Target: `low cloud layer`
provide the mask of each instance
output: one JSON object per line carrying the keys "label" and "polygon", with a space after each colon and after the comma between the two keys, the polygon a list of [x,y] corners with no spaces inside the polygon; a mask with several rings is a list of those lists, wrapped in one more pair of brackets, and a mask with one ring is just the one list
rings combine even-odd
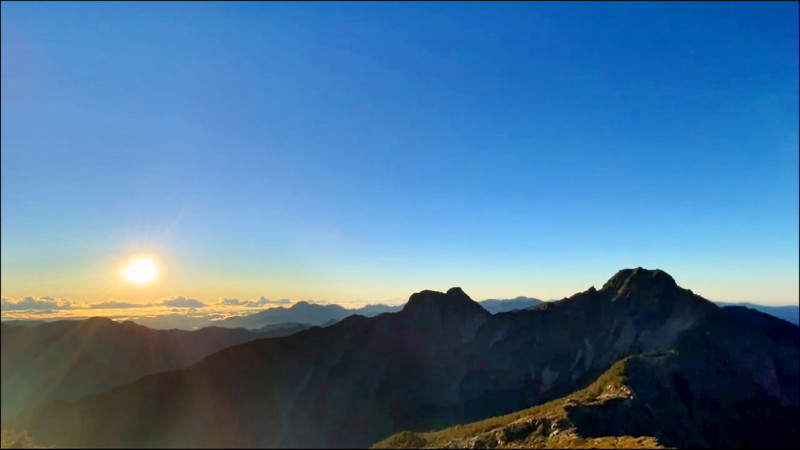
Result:
{"label": "low cloud layer", "polygon": [[[2,311],[32,311],[81,310],[90,309],[94,310],[111,309],[126,309],[156,307],[189,308],[200,308],[208,306],[199,300],[187,298],[180,296],[162,299],[161,301],[153,303],[135,303],[113,300],[109,300],[104,302],[87,304],[73,303],[65,299],[57,299],[50,297],[41,297],[35,298],[30,296],[22,298],[2,298],[1,307]],[[260,303],[246,302],[243,306],[261,306],[269,303]],[[240,304],[234,303],[224,303],[227,305],[237,306]]]}
{"label": "low cloud layer", "polygon": [[269,300],[262,296],[259,300],[251,301],[235,299],[223,298],[220,299],[219,304],[223,305],[234,306],[238,306],[257,307],[271,305],[287,305],[291,304],[291,300],[287,299],[273,300]]}
{"label": "low cloud layer", "polygon": [[0,301],[0,310],[7,311],[36,310],[56,310],[71,309],[72,305],[71,302],[64,299],[55,299],[51,297],[39,297],[38,299],[31,297],[25,297],[21,299],[16,299],[2,298]]}
{"label": "low cloud layer", "polygon": [[199,308],[204,307],[207,305],[199,300],[193,299],[188,299],[182,296],[172,297],[174,298],[164,299],[161,303],[162,305],[171,307],[182,308]]}
{"label": "low cloud layer", "polygon": [[111,300],[106,302],[90,304],[89,307],[91,309],[107,309],[130,308],[138,308],[144,305],[125,302]]}
{"label": "low cloud layer", "polygon": [[[153,307],[192,308],[199,308],[208,307],[209,305],[199,300],[178,296],[166,298],[150,303],[134,303],[112,299],[104,302],[96,303],[74,303],[65,299],[57,299],[50,297],[40,297],[36,298],[28,296],[23,298],[2,298],[2,311],[44,311],[93,309],[91,310],[114,309],[127,309]],[[253,308],[281,305],[291,305],[292,301],[288,299],[272,300],[262,297],[257,300],[243,300],[228,298],[221,298],[217,304],[221,306],[235,306]]]}
{"label": "low cloud layer", "polygon": [[[2,320],[42,320],[46,321],[71,319],[77,320],[100,316],[119,321],[131,320],[143,325],[161,329],[170,329],[175,328],[191,330],[214,325],[218,320],[251,314],[270,308],[291,306],[293,302],[288,299],[272,300],[262,297],[256,300],[244,300],[233,298],[221,298],[217,301],[205,303],[196,299],[179,296],[169,297],[146,303],[141,303],[112,299],[97,303],[87,303],[72,301],[63,298],[26,296],[28,297],[2,297]],[[307,301],[311,303],[324,304],[328,302]],[[349,305],[351,309],[362,305]]]}
{"label": "low cloud layer", "polygon": [[[197,300],[180,297],[172,297],[144,304],[135,304],[114,300],[96,304],[73,304],[67,309],[22,309],[2,311],[2,321],[18,320],[25,321],[81,320],[93,317],[105,317],[119,322],[130,321],[156,329],[176,329],[193,330],[211,326],[230,326],[219,321],[244,316],[264,311],[270,307],[251,307],[244,305],[226,305],[221,302],[211,302],[202,307],[195,307]],[[30,306],[24,302],[14,300],[13,304],[20,303],[19,308]],[[164,302],[185,305],[181,307],[165,306]],[[237,302],[244,303],[261,304],[261,299],[249,302]],[[4,299],[7,305],[13,303],[8,299]],[[356,310],[355,305],[349,309]],[[48,300],[42,300],[49,304]]]}

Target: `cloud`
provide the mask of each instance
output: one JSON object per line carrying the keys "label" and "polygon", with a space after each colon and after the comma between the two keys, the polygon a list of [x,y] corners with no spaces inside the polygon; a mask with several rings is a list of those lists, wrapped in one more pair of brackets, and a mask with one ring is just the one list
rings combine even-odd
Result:
{"label": "cloud", "polygon": [[147,305],[138,304],[116,301],[112,300],[104,302],[92,304],[88,307],[91,309],[106,309],[129,308],[137,308],[147,306]]}
{"label": "cloud", "polygon": [[259,300],[262,304],[264,304],[287,305],[292,303],[290,299],[269,300],[268,300],[263,297]]}
{"label": "cloud", "polygon": [[223,305],[232,306],[243,306],[256,307],[270,305],[287,305],[291,304],[291,300],[287,299],[273,300],[269,300],[262,296],[259,300],[253,301],[242,300],[225,298],[220,298],[219,304]]}
{"label": "cloud", "polygon": [[193,299],[188,299],[181,296],[173,297],[168,299],[164,299],[161,303],[162,305],[167,306],[181,308],[199,308],[207,306],[203,302]]}
{"label": "cloud", "polygon": [[40,297],[36,299],[32,297],[24,297],[23,299],[13,300],[15,299],[4,298],[0,299],[0,309],[4,311],[37,310],[57,310],[72,309],[72,303],[64,299],[55,299],[51,297]]}
{"label": "cloud", "polygon": [[246,304],[248,302],[243,300],[224,298],[220,298],[218,304],[222,305],[235,306],[241,306]]}

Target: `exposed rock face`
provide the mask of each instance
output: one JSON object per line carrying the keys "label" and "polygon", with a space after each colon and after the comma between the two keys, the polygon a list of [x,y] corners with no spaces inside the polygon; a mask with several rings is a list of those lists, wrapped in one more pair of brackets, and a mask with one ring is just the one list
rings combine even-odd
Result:
{"label": "exposed rock face", "polygon": [[[313,328],[289,337],[256,341],[224,350],[191,367],[147,377],[129,385],[73,403],[53,405],[21,415],[14,422],[42,442],[62,446],[238,446],[363,447],[400,430],[429,430],[513,412],[569,394],[589,384],[621,358],[638,353],[662,353],[677,349],[685,355],[697,351],[709,352],[739,379],[745,380],[758,398],[770,398],[797,409],[796,389],[797,341],[777,342],[757,327],[744,327],[711,303],[677,286],[670,276],[660,271],[632,269],[618,272],[600,291],[593,289],[530,310],[491,315],[456,287],[445,293],[426,291],[414,294],[401,312],[369,318],[354,315],[328,328]],[[681,365],[681,375],[691,379],[708,375],[709,371]],[[693,389],[719,394],[713,380],[697,381]],[[711,436],[709,445],[725,442]],[[703,356],[690,359],[702,365]]]}

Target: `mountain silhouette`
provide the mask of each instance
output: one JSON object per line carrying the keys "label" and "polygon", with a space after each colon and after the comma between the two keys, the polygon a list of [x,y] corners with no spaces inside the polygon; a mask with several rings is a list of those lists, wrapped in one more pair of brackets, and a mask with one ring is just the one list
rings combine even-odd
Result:
{"label": "mountain silhouette", "polygon": [[[322,305],[301,301],[289,307],[279,307],[271,308],[255,313],[243,316],[233,317],[214,322],[215,326],[226,327],[238,327],[252,329],[258,329],[273,324],[294,322],[322,326],[338,322],[353,315],[371,317],[388,312],[397,312],[403,309],[404,305],[390,306],[381,304],[369,305],[360,308],[350,309],[337,305]],[[479,304],[492,314],[526,308],[542,303],[539,299],[525,297],[516,297],[518,298],[501,300],[493,299],[480,301]]]}
{"label": "mountain silhouette", "polygon": [[30,407],[46,401],[62,399],[73,399],[131,382],[145,375],[190,365],[215,352],[233,345],[261,338],[284,336],[306,329],[310,325],[294,324],[274,325],[270,328],[257,332],[241,329],[206,328],[192,332],[180,330],[154,330],[129,321],[118,323],[106,318],[97,317],[84,320],[66,320],[44,323],[33,326],[0,325],[2,365],[2,418],[15,413],[22,407]]}
{"label": "mountain silhouette", "polygon": [[543,303],[541,300],[534,298],[520,296],[513,299],[491,299],[483,300],[479,302],[481,306],[491,313],[494,314],[513,311],[521,309],[525,309],[536,306]]}
{"label": "mountain silhouette", "polygon": [[338,305],[322,305],[301,301],[289,307],[279,307],[271,308],[252,314],[224,319],[215,322],[215,326],[230,328],[239,328],[256,329],[275,324],[288,322],[308,324],[313,326],[327,324],[333,321],[337,322],[352,315],[360,315],[370,317],[386,312],[398,312],[402,306],[370,305],[356,309],[348,309]]}
{"label": "mountain silhouette", "polygon": [[[506,414],[562,397],[590,385],[617,362],[632,355],[677,352],[681,360],[673,366],[683,381],[670,384],[693,414],[735,393],[739,408],[756,406],[764,417],[796,416],[798,405],[797,340],[777,341],[755,321],[735,319],[711,302],[680,287],[663,271],[638,268],[619,271],[599,290],[592,288],[561,301],[544,303],[532,309],[492,315],[456,287],[446,292],[423,291],[412,295],[402,311],[373,317],[351,316],[327,328],[316,327],[285,337],[252,341],[222,350],[191,366],[145,377],[125,386],[74,401],[53,403],[24,411],[9,422],[18,429],[26,429],[40,442],[59,446],[228,447],[364,447],[401,430],[429,430]],[[694,434],[683,442],[714,446],[730,443],[730,438],[689,421]],[[795,436],[782,420],[762,420],[755,429],[778,436]],[[727,406],[708,409],[719,412],[718,429],[729,430],[741,423]]]}
{"label": "mountain silhouette", "polygon": [[718,306],[725,307],[744,307],[758,311],[781,319],[796,325],[800,324],[800,306],[769,306],[750,303],[739,303],[715,302]]}

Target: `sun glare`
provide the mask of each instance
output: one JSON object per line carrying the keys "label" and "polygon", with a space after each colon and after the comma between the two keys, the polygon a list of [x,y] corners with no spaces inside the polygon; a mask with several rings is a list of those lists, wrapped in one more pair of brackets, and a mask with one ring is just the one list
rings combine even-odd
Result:
{"label": "sun glare", "polygon": [[130,263],[122,270],[122,274],[125,279],[131,282],[142,285],[146,284],[152,281],[156,278],[158,270],[156,264],[150,259],[141,258],[134,260]]}

